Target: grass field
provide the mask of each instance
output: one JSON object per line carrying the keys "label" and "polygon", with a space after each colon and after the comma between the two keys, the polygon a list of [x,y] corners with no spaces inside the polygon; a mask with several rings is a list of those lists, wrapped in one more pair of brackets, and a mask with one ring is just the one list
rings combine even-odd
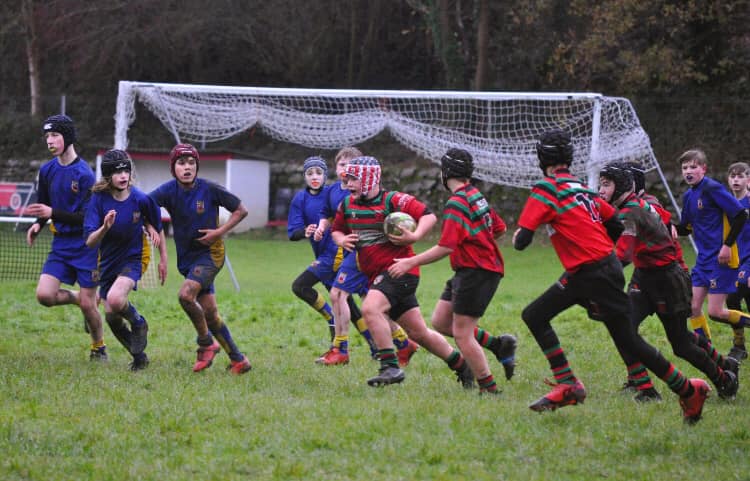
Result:
{"label": "grass field", "polygon": [[[323,320],[291,294],[290,283],[311,259],[307,244],[237,237],[228,240],[230,258],[242,289],[236,293],[225,271],[216,282],[220,309],[240,347],[249,355],[254,370],[239,378],[225,372],[226,354],[220,354],[212,369],[192,374],[196,334],[177,303],[176,293],[181,280],[170,259],[170,277],[165,287],[138,291],[131,299],[151,323],[148,353],[152,361],[148,369],[134,374],[126,369],[130,358],[107,329],[110,363],[103,365],[90,363],[80,312],[72,307],[48,309],[36,305],[33,282],[3,282],[0,300],[0,393],[0,480],[192,480],[209,479],[290,480],[589,480],[750,479],[750,412],[746,385],[742,385],[736,401],[708,400],[701,423],[685,427],[675,396],[658,380],[657,385],[665,400],[641,406],[619,391],[626,372],[604,330],[576,307],[554,321],[573,368],[590,393],[585,404],[542,414],[530,412],[528,404],[548,391],[542,380],[550,375],[547,364],[519,316],[524,306],[558,277],[562,270],[551,248],[537,245],[520,254],[505,245],[507,275],[481,324],[493,333],[511,332],[519,336],[518,367],[512,382],[499,381],[503,396],[485,397],[463,390],[443,362],[421,350],[414,357],[403,384],[375,390],[364,383],[378,368],[355,333],[350,365],[325,368],[312,363],[327,347],[328,330]],[[423,268],[418,295],[427,319],[449,273],[447,261]],[[657,319],[648,319],[642,327],[643,335],[674,360]],[[715,343],[725,353],[731,342],[730,329],[714,325]],[[682,360],[676,362],[690,377],[700,374]],[[502,369],[491,356],[493,371],[502,378]],[[744,371],[739,374],[743,384],[750,380]]]}

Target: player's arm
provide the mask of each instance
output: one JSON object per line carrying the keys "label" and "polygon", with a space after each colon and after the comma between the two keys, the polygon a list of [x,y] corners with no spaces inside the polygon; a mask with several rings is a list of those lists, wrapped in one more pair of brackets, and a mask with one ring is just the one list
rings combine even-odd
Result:
{"label": "player's arm", "polygon": [[168,255],[167,250],[166,237],[163,229],[159,231],[159,236],[160,242],[156,245],[158,245],[160,260],[158,266],[157,265],[159,278],[161,285],[165,283],[167,276]]}
{"label": "player's arm", "polygon": [[287,233],[290,241],[298,241],[305,238],[305,233],[306,227],[303,215],[303,210],[304,212],[302,197],[304,195],[304,191],[298,191],[291,201],[287,221]]}
{"label": "player's arm", "polygon": [[98,245],[110,229],[114,223],[116,218],[116,214],[117,214],[115,210],[110,210],[104,217],[103,221],[100,227],[95,230],[88,235],[86,241],[86,245],[91,248],[92,248]]}
{"label": "player's arm", "polygon": [[388,269],[389,274],[393,277],[396,278],[400,277],[414,268],[418,266],[432,263],[449,255],[453,252],[453,249],[448,247],[442,246],[438,244],[419,254],[411,257],[394,259],[394,263]]}
{"label": "player's arm", "polygon": [[620,236],[623,232],[625,228],[620,218],[617,214],[617,210],[607,202],[606,202],[598,196],[594,198],[597,204],[602,221],[608,235],[613,243],[617,243]]}
{"label": "player's arm", "polygon": [[351,232],[346,223],[343,211],[343,203],[338,209],[331,230],[331,238],[336,245],[350,252],[355,250],[356,243],[358,240],[358,235]]}

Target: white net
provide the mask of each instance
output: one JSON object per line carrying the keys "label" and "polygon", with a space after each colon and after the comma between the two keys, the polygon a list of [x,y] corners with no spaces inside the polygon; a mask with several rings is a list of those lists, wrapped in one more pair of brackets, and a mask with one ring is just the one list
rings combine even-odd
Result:
{"label": "white net", "polygon": [[629,100],[588,93],[547,94],[541,93],[520,93],[323,90],[236,87],[128,82],[122,81],[119,89],[116,120],[115,148],[127,148],[127,130],[135,120],[135,101],[142,102],[178,139],[194,142],[212,142],[227,139],[254,126],[277,140],[314,148],[335,150],[347,145],[356,145],[386,130],[398,141],[420,155],[437,163],[448,148],[457,147],[469,150],[475,158],[475,177],[498,184],[528,188],[540,177],[534,144],[542,132],[551,128],[563,128],[571,132],[575,148],[573,173],[591,178],[605,164],[615,160],[639,162],[648,170],[658,167],[649,141]]}

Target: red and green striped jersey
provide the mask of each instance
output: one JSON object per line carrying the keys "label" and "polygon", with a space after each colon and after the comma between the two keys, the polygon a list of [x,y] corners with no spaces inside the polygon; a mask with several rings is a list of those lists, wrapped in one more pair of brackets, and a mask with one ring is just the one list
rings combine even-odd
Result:
{"label": "red and green striped jersey", "polygon": [[574,272],[583,264],[599,261],[613,252],[613,243],[602,224],[615,215],[615,209],[600,198],[597,192],[590,189],[578,179],[570,174],[569,170],[562,168],[535,184],[521,214],[518,222],[518,226],[534,231],[542,225],[546,223],[550,240],[564,268],[569,272]]}
{"label": "red and green striped jersey", "polygon": [[[411,195],[399,192],[381,190],[377,196],[368,200],[354,199],[350,196],[346,197],[339,206],[333,225],[332,230],[342,232],[346,234],[355,233],[360,237],[356,247],[359,269],[372,281],[377,275],[386,271],[388,267],[394,263],[393,259],[415,256],[411,245],[398,246],[390,242],[384,232],[383,225],[385,218],[392,212],[400,211],[408,213],[417,221],[429,211],[424,204]],[[409,273],[419,276],[419,268],[414,268]]]}
{"label": "red and green striped jersey", "polygon": [[507,228],[505,223],[489,205],[482,193],[474,186],[467,183],[454,192],[446,203],[443,213],[442,233],[438,245],[452,249],[450,256],[451,267],[455,270],[462,268],[477,268],[504,274],[504,265],[503,258],[495,240],[495,235],[500,235],[505,232]]}
{"label": "red and green striped jersey", "polygon": [[664,222],[664,217],[658,209],[631,193],[620,208],[618,215],[623,222],[625,229],[618,240],[616,246],[617,257],[622,261],[631,262],[637,267],[645,269],[668,265],[679,260],[678,253],[670,232]]}

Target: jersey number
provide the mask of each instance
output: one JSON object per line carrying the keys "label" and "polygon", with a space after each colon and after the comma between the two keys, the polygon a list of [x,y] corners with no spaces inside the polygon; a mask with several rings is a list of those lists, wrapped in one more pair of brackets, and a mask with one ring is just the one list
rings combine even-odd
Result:
{"label": "jersey number", "polygon": [[593,200],[585,193],[578,193],[574,196],[579,205],[583,206],[589,214],[593,222],[601,222],[601,216],[598,209],[597,203]]}

